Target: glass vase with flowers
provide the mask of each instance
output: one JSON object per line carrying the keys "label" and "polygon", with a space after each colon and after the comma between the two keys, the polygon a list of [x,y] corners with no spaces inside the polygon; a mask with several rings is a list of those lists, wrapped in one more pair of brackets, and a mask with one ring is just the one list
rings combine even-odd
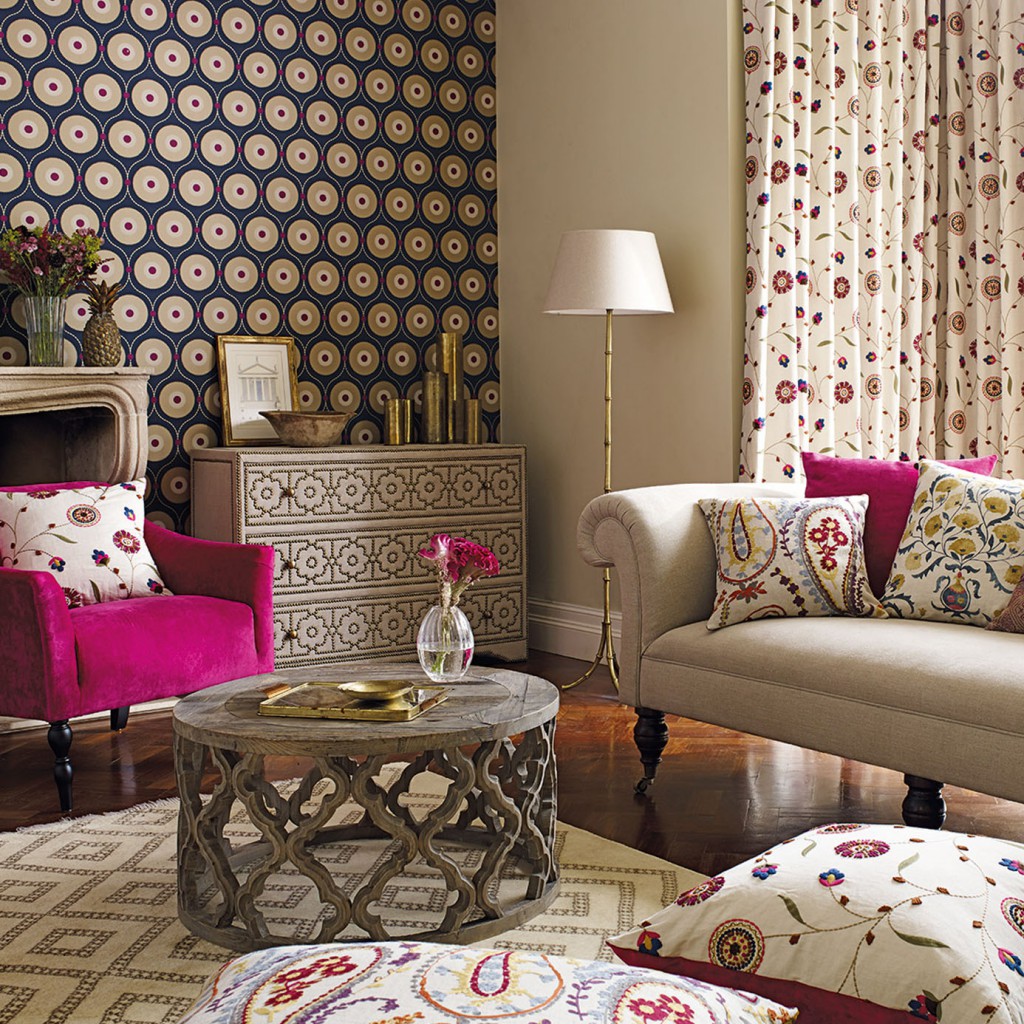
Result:
{"label": "glass vase with flowers", "polygon": [[437,577],[439,592],[439,602],[429,609],[420,626],[417,639],[417,648],[421,666],[429,678],[436,682],[450,682],[462,678],[468,670],[473,657],[474,639],[470,623],[458,605],[464,591],[478,579],[497,575],[500,569],[497,559],[489,549],[465,538],[454,538],[447,534],[437,534],[431,538],[428,547],[419,551],[419,556],[431,564]]}
{"label": "glass vase with flowers", "polygon": [[30,229],[21,226],[0,232],[0,272],[3,280],[23,296],[28,336],[29,364],[36,366],[63,366],[63,344],[66,299],[69,294],[89,281],[99,266],[100,239],[92,229],[80,229],[69,235],[50,231],[45,227]]}

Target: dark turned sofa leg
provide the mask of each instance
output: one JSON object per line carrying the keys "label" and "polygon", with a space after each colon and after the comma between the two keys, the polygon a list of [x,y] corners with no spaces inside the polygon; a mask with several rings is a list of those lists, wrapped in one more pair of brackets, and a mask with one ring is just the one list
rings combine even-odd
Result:
{"label": "dark turned sofa leg", "polygon": [[904,781],[908,788],[908,792],[902,804],[902,814],[904,822],[909,826],[933,829],[939,829],[943,826],[946,816],[946,806],[941,792],[944,783],[914,775],[904,774]]}
{"label": "dark turned sofa leg", "polygon": [[48,743],[55,756],[54,777],[58,791],[61,810],[69,813],[72,808],[72,768],[69,756],[69,752],[72,742],[72,732],[68,720],[61,720],[50,723],[47,735]]}
{"label": "dark turned sofa leg", "polygon": [[661,760],[661,755],[668,741],[668,729],[663,712],[637,706],[636,710],[637,718],[633,734],[644,770],[644,776],[636,783],[635,790],[636,794],[643,794],[654,781],[657,767]]}
{"label": "dark turned sofa leg", "polygon": [[110,710],[110,727],[112,731],[120,732],[126,728],[130,710],[130,706],[123,706]]}

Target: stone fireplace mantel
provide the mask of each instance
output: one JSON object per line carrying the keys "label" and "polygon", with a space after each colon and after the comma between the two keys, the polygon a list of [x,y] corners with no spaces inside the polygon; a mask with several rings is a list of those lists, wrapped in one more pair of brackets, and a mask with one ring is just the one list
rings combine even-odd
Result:
{"label": "stone fireplace mantel", "polygon": [[141,478],[145,473],[148,450],[148,371],[136,368],[0,367],[0,486],[78,480],[124,481]]}

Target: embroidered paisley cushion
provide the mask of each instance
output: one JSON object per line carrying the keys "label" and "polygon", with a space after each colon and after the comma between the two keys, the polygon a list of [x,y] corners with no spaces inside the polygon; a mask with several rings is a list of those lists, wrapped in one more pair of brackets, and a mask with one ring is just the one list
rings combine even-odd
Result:
{"label": "embroidered paisley cushion", "polygon": [[50,572],[61,585],[69,608],[119,599],[171,593],[163,583],[144,539],[144,479],[129,483],[46,487],[30,490],[0,490],[0,566]]}
{"label": "embroidered paisley cushion", "polygon": [[1017,633],[1024,633],[1024,579],[1015,588],[1006,607],[986,628],[990,630]]}
{"label": "embroidered paisley cushion", "polygon": [[981,476],[926,460],[921,465],[913,505],[882,601],[891,616],[950,621],[986,627],[1008,603],[1024,572],[1024,481],[1002,480]]}
{"label": "embroidered paisley cushion", "polygon": [[797,1013],[762,997],[620,964],[570,959],[523,951],[500,951],[414,942],[377,942],[276,947],[244,955],[225,965],[211,981],[179,1024],[224,1024],[229,1021],[258,1021],[262,1024],[380,1024],[500,1021],[505,1024],[579,1024],[588,1020],[621,1024],[788,1024],[797,1020]]}
{"label": "embroidered paisley cushion", "polygon": [[801,1006],[800,1024],[834,1024],[839,1021],[985,1021],[989,1024],[1020,1024],[1024,1016],[1024,848],[1019,844],[977,836],[897,826],[841,824],[812,829],[680,895],[675,902],[633,929],[608,941],[617,954],[629,963],[659,966],[670,972],[720,978],[724,971],[735,972],[735,985]]}
{"label": "embroidered paisley cushion", "polygon": [[[864,531],[865,562],[873,594],[882,596],[910,512],[918,477],[917,465],[909,461],[845,458],[802,452],[801,457],[806,484],[805,493],[807,497],[841,496],[866,494],[869,499]],[[996,456],[988,456],[943,463],[974,473],[989,474],[995,466]]]}
{"label": "embroidered paisley cushion", "polygon": [[849,615],[863,617],[885,617],[885,612],[871,591],[864,566],[863,527],[867,499],[864,495],[838,498],[774,498],[710,499],[699,501],[717,549],[717,594],[708,629],[716,629],[746,621],[774,617]]}

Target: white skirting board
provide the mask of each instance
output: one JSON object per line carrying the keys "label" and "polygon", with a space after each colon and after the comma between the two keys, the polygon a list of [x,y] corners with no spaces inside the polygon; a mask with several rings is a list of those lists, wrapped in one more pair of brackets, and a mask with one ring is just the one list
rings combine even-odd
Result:
{"label": "white skirting board", "polygon": [[[530,648],[590,662],[596,653],[599,641],[603,614],[601,609],[564,603],[530,599],[528,603]],[[611,617],[613,638],[616,644],[620,641],[621,613],[613,611]]]}
{"label": "white skirting board", "polygon": [[[32,729],[45,729],[49,725],[44,721],[40,721],[0,716],[0,735]],[[174,697],[152,701],[130,706],[129,724],[133,716],[143,713],[166,710],[173,708],[179,698]],[[78,723],[103,719],[109,719],[109,711],[103,711],[77,717],[71,720],[72,729]]]}

